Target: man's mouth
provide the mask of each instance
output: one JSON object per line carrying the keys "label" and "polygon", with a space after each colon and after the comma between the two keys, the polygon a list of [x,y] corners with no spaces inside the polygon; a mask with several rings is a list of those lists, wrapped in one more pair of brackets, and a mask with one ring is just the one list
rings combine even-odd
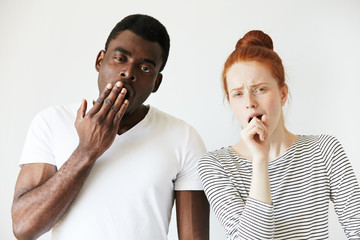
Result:
{"label": "man's mouth", "polygon": [[249,124],[251,120],[255,117],[259,119],[260,120],[261,120],[263,115],[261,114],[259,115],[253,116],[249,118],[248,122]]}
{"label": "man's mouth", "polygon": [[129,92],[127,92],[124,99],[128,99],[128,101],[130,96]]}
{"label": "man's mouth", "polygon": [[127,91],[125,95],[124,100],[126,99],[129,100],[133,94],[134,93],[132,87],[129,85],[125,85],[125,83],[123,87],[127,90]]}

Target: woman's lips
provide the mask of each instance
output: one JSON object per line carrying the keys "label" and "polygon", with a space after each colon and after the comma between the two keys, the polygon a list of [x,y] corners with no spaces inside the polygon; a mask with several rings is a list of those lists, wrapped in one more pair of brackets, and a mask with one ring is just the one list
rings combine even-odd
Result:
{"label": "woman's lips", "polygon": [[248,121],[248,123],[255,117],[259,119],[260,121],[263,115],[262,114],[258,114],[258,115],[251,116]]}

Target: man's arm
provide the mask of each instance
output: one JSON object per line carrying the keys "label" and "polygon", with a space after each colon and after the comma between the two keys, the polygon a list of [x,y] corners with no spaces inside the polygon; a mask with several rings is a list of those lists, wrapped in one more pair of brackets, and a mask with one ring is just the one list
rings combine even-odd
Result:
{"label": "man's arm", "polygon": [[18,177],[16,184],[12,209],[13,231],[17,239],[34,239],[38,237],[51,229],[68,208],[77,195],[91,170],[92,164],[86,166],[82,164],[77,164],[78,166],[73,165],[77,162],[85,162],[78,159],[78,155],[75,151],[59,172],[54,165],[40,163],[34,164],[27,164],[23,165]]}
{"label": "man's arm", "polygon": [[179,240],[209,240],[209,204],[205,195],[203,191],[176,191],[176,204],[177,224]]}
{"label": "man's arm", "polygon": [[128,105],[128,101],[124,99],[126,93],[126,89],[122,88],[122,83],[118,82],[114,88],[111,84],[106,87],[90,111],[86,114],[86,101],[84,100],[78,111],[75,124],[76,129],[79,136],[79,144],[70,157],[57,172],[55,166],[48,164],[27,164],[23,165],[18,177],[16,185],[12,209],[13,231],[15,236],[19,239],[34,239],[51,229],[52,227],[66,211],[79,192],[90,172],[96,160],[110,147],[114,140],[118,130],[121,118],[122,118]]}

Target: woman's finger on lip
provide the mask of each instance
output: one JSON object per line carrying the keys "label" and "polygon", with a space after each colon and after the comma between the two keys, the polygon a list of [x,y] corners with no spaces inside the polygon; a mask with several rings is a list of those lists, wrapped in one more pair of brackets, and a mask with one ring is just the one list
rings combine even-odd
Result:
{"label": "woman's finger on lip", "polygon": [[267,126],[267,122],[268,120],[266,116],[267,115],[260,115],[262,116],[258,118],[257,116],[255,119],[252,119],[252,122],[256,123],[254,124],[259,124],[265,127]]}
{"label": "woman's finger on lip", "polygon": [[263,123],[267,123],[268,119],[266,115],[264,115],[266,114],[262,115],[261,120]]}
{"label": "woman's finger on lip", "polygon": [[249,124],[252,120],[253,121],[254,118],[256,122],[256,118],[257,119],[261,121],[263,114],[256,114],[258,115],[253,115],[248,118],[248,122]]}
{"label": "woman's finger on lip", "polygon": [[255,118],[251,120],[248,124],[249,127],[254,126],[259,126],[266,127],[266,126],[263,121],[255,117]]}

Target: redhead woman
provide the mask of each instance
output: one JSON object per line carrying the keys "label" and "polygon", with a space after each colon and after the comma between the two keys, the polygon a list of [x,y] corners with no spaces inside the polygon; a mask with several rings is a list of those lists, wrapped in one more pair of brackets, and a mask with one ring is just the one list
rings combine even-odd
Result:
{"label": "redhead woman", "polygon": [[209,152],[201,158],[198,168],[210,205],[221,223],[228,239],[328,239],[328,213],[329,201],[333,202],[339,220],[348,239],[360,239],[360,187],[350,163],[340,143],[335,137],[327,135],[299,135],[292,133],[285,127],[282,107],[286,104],[289,89],[285,81],[285,74],[281,59],[273,50],[272,39],[266,34],[258,30],[249,32],[237,42],[235,49],[230,55],[225,63],[222,78],[225,95],[234,114],[241,125],[241,141],[233,145]]}

